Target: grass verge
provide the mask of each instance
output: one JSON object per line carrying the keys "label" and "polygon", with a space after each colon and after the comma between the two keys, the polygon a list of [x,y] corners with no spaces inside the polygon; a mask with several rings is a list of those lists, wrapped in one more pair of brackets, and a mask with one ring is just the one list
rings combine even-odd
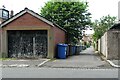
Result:
{"label": "grass verge", "polygon": [[16,58],[0,58],[0,60],[16,60]]}

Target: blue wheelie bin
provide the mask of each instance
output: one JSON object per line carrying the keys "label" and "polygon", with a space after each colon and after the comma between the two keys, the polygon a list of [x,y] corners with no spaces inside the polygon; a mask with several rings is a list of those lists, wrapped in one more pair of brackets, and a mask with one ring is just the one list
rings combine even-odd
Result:
{"label": "blue wheelie bin", "polygon": [[67,49],[68,45],[66,44],[59,44],[57,45],[58,49],[58,58],[61,59],[65,59],[67,55]]}

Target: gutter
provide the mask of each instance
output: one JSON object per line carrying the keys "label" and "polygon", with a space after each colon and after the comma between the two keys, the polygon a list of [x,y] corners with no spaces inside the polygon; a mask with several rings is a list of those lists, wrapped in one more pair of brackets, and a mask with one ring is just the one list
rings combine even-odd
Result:
{"label": "gutter", "polygon": [[116,68],[120,68],[120,66],[113,63],[112,61],[108,60],[106,61],[112,66]]}
{"label": "gutter", "polygon": [[108,60],[103,56],[101,55],[100,57],[107,62],[113,67],[118,68],[120,68],[120,66],[115,64],[110,60]]}

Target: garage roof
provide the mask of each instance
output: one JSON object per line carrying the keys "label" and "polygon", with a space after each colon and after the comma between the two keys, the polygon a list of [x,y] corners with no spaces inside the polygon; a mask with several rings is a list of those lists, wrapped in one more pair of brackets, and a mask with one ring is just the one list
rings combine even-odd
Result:
{"label": "garage roof", "polygon": [[40,15],[37,13],[36,13],[33,11],[27,8],[25,8],[25,9],[21,11],[12,17],[5,21],[0,25],[0,29],[1,28],[8,24],[19,17],[26,13],[28,13],[39,19],[48,24],[54,27],[55,26],[66,32],[66,30],[62,28],[58,25],[49,21],[48,20],[44,18]]}
{"label": "garage roof", "polygon": [[116,23],[118,24],[114,24],[110,29],[120,29],[120,23]]}

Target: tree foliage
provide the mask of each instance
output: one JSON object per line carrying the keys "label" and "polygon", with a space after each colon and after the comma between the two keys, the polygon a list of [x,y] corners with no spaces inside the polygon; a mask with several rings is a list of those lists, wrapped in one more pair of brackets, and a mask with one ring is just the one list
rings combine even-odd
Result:
{"label": "tree foliage", "polygon": [[51,1],[47,2],[43,8],[41,10],[41,15],[52,22],[57,24],[63,28],[66,29],[67,33],[67,35],[68,43],[75,42],[77,42],[75,41],[81,38],[81,29],[85,27],[83,26],[89,25],[91,21],[90,19],[90,15],[92,15],[88,12],[87,8],[88,6],[87,2],[54,2]]}
{"label": "tree foliage", "polygon": [[99,19],[101,20],[95,20],[95,22],[93,24],[94,32],[95,30],[93,37],[95,41],[96,41],[103,36],[104,33],[112,27],[113,24],[114,26],[116,19],[116,17],[108,15],[107,16],[103,16],[103,17]]}

